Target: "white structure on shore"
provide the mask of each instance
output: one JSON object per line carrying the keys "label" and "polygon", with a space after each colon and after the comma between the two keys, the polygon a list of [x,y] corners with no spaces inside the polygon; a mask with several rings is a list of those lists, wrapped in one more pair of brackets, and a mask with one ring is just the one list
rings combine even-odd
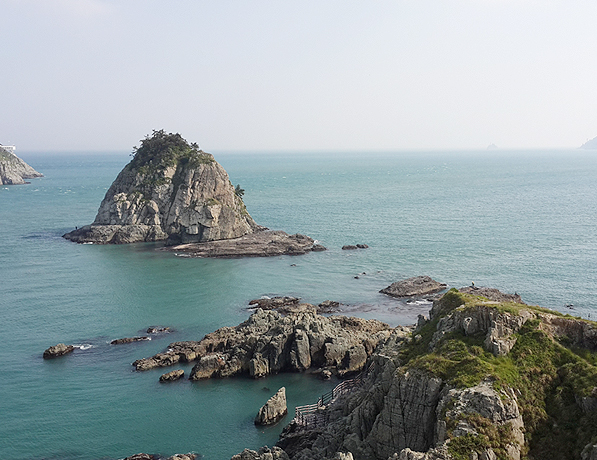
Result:
{"label": "white structure on shore", "polygon": [[7,146],[0,144],[0,148],[5,150],[9,153],[14,154],[14,152],[16,149],[16,147],[14,146]]}

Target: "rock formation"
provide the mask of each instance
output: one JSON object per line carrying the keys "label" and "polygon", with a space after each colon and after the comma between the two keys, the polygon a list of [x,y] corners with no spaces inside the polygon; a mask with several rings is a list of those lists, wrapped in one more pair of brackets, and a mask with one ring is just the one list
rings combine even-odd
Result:
{"label": "rock formation", "polygon": [[65,355],[74,351],[75,346],[71,345],[66,345],[62,343],[57,344],[57,345],[50,347],[44,351],[43,356],[44,359],[50,359]]}
{"label": "rock formation", "polygon": [[166,382],[175,381],[181,379],[184,375],[184,370],[180,369],[163,374],[158,381],[162,382]]}
{"label": "rock formation", "polygon": [[597,149],[597,137],[593,138],[594,139],[589,140],[579,147],[581,149],[585,149],[590,150]]}
{"label": "rock formation", "polygon": [[[285,429],[278,444],[292,460],[335,459],[338,452],[352,453],[355,459],[402,460],[504,459],[517,460],[521,458],[592,459],[596,453],[597,413],[597,324],[513,301],[497,301],[452,289],[433,305],[429,320],[421,322],[411,338],[394,332],[370,358],[374,366],[363,387],[328,408],[329,425],[303,428],[293,422]],[[505,294],[493,292],[496,298],[508,298]]]}
{"label": "rock formation", "polygon": [[35,170],[12,152],[12,147],[10,150],[4,148],[0,144],[0,185],[17,185],[26,183],[25,179],[43,177],[43,175]]}
{"label": "rock formation", "polygon": [[381,290],[380,292],[394,297],[406,297],[421,296],[436,293],[444,290],[447,286],[446,284],[437,282],[428,276],[417,276],[401,281],[396,282]]}
{"label": "rock formation", "polygon": [[264,230],[248,234],[238,238],[196,243],[184,244],[163,248],[163,250],[174,252],[179,256],[194,257],[226,258],[239,257],[266,257],[282,255],[302,255],[312,251],[323,251],[327,249],[317,243],[310,237],[299,234],[289,235],[282,231]]}
{"label": "rock formation", "polygon": [[267,447],[262,447],[259,451],[255,451],[248,449],[246,449],[242,452],[232,457],[231,460],[289,460],[288,456],[283,450],[278,447],[269,448]]}
{"label": "rock formation", "polygon": [[75,242],[112,243],[130,243],[134,242],[168,240],[173,243],[203,242],[224,239],[237,238],[261,229],[251,218],[241,198],[230,181],[227,173],[211,154],[203,152],[196,144],[190,144],[178,134],[168,134],[163,131],[155,131],[141,142],[141,146],[133,151],[133,159],[121,172],[107,192],[93,223],[63,236]]}
{"label": "rock formation", "polygon": [[140,341],[146,341],[151,340],[150,337],[146,336],[138,336],[134,337],[130,337],[112,340],[109,344],[114,345],[126,344],[135,342]]}
{"label": "rock formation", "polygon": [[191,371],[190,380],[196,380],[214,377],[228,377],[241,374],[247,374],[255,378],[286,371],[292,372],[326,368],[341,375],[360,371],[379,343],[385,341],[390,334],[390,327],[380,321],[340,316],[324,317],[316,314],[315,306],[305,304],[285,317],[275,311],[266,311],[259,309],[246,321],[235,327],[225,327],[207,335],[201,341],[177,342],[170,344],[167,351],[148,358],[138,360],[133,363],[137,370],[143,370],[172,365],[178,362],[198,361]]}
{"label": "rock formation", "polygon": [[276,423],[288,413],[286,396],[285,387],[282,387],[261,407],[254,421],[256,425],[272,425]]}

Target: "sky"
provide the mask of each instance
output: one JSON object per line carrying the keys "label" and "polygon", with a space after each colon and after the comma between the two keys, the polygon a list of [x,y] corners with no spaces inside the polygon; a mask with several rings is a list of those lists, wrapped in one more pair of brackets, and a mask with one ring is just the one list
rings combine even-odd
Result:
{"label": "sky", "polygon": [[15,144],[20,151],[129,151],[155,129],[178,133],[212,153],[225,150],[388,150],[485,149],[490,143],[502,148],[574,148],[597,135],[597,2],[593,0],[363,0],[239,1],[219,0],[0,0],[0,105],[0,144]]}

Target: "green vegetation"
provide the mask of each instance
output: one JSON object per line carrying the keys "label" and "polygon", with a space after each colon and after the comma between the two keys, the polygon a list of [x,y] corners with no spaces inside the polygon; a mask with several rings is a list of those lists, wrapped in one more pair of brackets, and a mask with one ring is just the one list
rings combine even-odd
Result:
{"label": "green vegetation", "polygon": [[[482,452],[491,447],[499,460],[508,460],[508,455],[505,446],[512,441],[512,427],[508,424],[498,426],[494,424],[488,419],[479,415],[469,414],[462,418],[479,433],[477,434],[468,434],[451,439],[448,450],[455,460],[469,460],[471,452]],[[450,428],[455,428],[455,422]]]}
{"label": "green vegetation", "polygon": [[195,168],[202,164],[211,164],[215,162],[212,156],[200,150],[196,143],[189,144],[180,134],[167,133],[163,130],[155,131],[140,142],[140,147],[135,147],[131,155],[133,158],[127,167],[135,170],[144,177],[140,186],[145,196],[149,199],[150,188],[177,182],[176,176],[172,179],[164,177],[163,173],[167,168],[179,165],[186,165]]}
{"label": "green vegetation", "polygon": [[235,193],[237,196],[242,198],[242,197],[244,194],[245,190],[241,188],[239,184],[235,187]]}
{"label": "green vegetation", "polygon": [[[441,312],[417,332],[418,340],[414,340],[400,353],[401,364],[407,368],[421,369],[441,378],[447,383],[456,387],[471,387],[486,379],[493,381],[495,389],[510,388],[517,390],[519,407],[525,424],[527,444],[524,458],[538,458],[579,459],[582,448],[597,434],[597,411],[583,412],[578,402],[580,398],[596,394],[597,390],[597,353],[571,345],[569,340],[555,340],[540,328],[540,320],[529,320],[514,336],[517,342],[507,356],[497,357],[483,348],[485,334],[466,336],[461,332],[446,334],[431,351],[430,344],[440,318],[457,309],[467,309],[482,306],[494,308],[499,312],[517,315],[523,309],[538,312],[556,314],[551,311],[519,304],[490,302],[484,298],[461,293],[452,289],[440,300]],[[450,443],[450,450],[455,458],[467,458],[472,449],[480,452],[489,445],[501,459],[507,438],[498,431],[492,433],[488,424],[480,418],[468,423],[477,428],[478,435],[467,435],[453,439]]]}

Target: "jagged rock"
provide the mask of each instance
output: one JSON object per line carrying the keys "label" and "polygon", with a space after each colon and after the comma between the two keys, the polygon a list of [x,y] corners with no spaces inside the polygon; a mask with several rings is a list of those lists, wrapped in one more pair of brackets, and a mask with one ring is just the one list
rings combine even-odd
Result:
{"label": "jagged rock", "polygon": [[343,247],[342,245],[342,250],[354,250],[358,249],[356,245],[344,245]]}
{"label": "jagged rock", "polygon": [[435,293],[444,290],[447,286],[446,284],[437,282],[428,276],[417,276],[401,281],[396,282],[381,290],[379,292],[395,297],[406,297],[421,296]]}
{"label": "jagged rock", "polygon": [[[160,457],[160,456],[142,453],[139,453],[123,459],[124,460],[158,460],[164,457]],[[194,460],[198,458],[197,454],[190,453],[185,454],[176,454],[167,458],[166,460]]]}
{"label": "jagged rock", "polygon": [[333,460],[354,460],[352,453],[348,452],[337,452],[333,458]]}
{"label": "jagged rock", "polygon": [[251,315],[249,319],[236,327],[225,327],[207,335],[199,342],[178,342],[170,344],[167,352],[133,362],[138,371],[174,364],[182,359],[198,361],[191,372],[190,380],[216,377],[227,377],[240,374],[247,374],[255,378],[286,371],[303,371],[309,368],[328,368],[342,375],[361,370],[365,356],[370,356],[378,344],[390,335],[391,328],[382,322],[341,316],[324,317],[316,314],[314,305],[302,304],[301,308],[284,316],[277,312],[259,309]]}
{"label": "jagged rock", "polygon": [[160,376],[159,381],[162,382],[166,382],[175,381],[181,379],[184,375],[184,370],[180,369],[163,374],[164,375]]}
{"label": "jagged rock", "polygon": [[294,305],[298,305],[300,298],[293,297],[289,296],[276,296],[278,297],[267,298],[263,298],[251,300],[249,303],[250,308],[260,308],[264,310],[269,310],[278,309],[285,306]]}
{"label": "jagged rock", "polygon": [[57,344],[57,345],[50,347],[44,351],[43,356],[44,359],[50,359],[65,355],[72,352],[75,347],[71,345],[66,345],[62,343]]}
{"label": "jagged rock", "polygon": [[367,244],[357,244],[356,247],[360,249],[365,249],[369,247]]}
{"label": "jagged rock", "polygon": [[79,243],[88,242],[101,244],[112,243],[116,244],[149,241],[168,240],[173,243],[201,242],[240,237],[264,228],[257,225],[248,213],[239,194],[232,185],[226,172],[215,160],[211,154],[201,151],[196,144],[189,144],[178,134],[167,134],[163,131],[154,131],[153,135],[141,140],[141,146],[135,150],[133,159],[121,172],[107,192],[93,223],[68,233],[63,237]]}
{"label": "jagged rock", "polygon": [[242,452],[233,456],[230,460],[290,460],[287,454],[280,448],[275,446],[271,448],[266,447],[262,447],[259,451],[255,451],[248,449],[246,449]]}
{"label": "jagged rock", "polygon": [[318,310],[317,308],[318,313],[330,313],[336,310],[340,307],[340,303],[336,301],[328,300],[326,300],[318,304]]}
{"label": "jagged rock", "polygon": [[167,458],[167,460],[196,460],[198,457],[198,455],[190,453],[186,453],[188,454],[176,454],[172,456]]}
{"label": "jagged rock", "polygon": [[267,401],[265,405],[261,407],[255,419],[255,425],[271,425],[276,423],[284,417],[288,413],[286,397],[285,387],[282,387]]}
{"label": "jagged rock", "polygon": [[133,455],[122,460],[156,460],[157,458],[156,456],[148,454],[143,453],[140,453]]}
{"label": "jagged rock", "polygon": [[35,170],[12,152],[13,148],[4,148],[0,144],[0,185],[13,185],[26,184],[25,179],[43,177],[43,175]]}
{"label": "jagged rock", "polygon": [[139,341],[146,341],[151,340],[150,337],[144,336],[138,336],[134,337],[124,338],[112,340],[110,343],[112,345],[117,345],[131,343]]}
{"label": "jagged rock", "polygon": [[[431,321],[422,321],[418,329],[418,341],[393,332],[368,360],[375,365],[362,387],[325,409],[328,425],[301,428],[295,423],[285,428],[278,443],[289,455],[292,460],[332,459],[336,452],[351,452],[356,460],[452,460],[457,457],[475,460],[519,459],[530,448],[524,433],[536,436],[524,423],[522,414],[544,403],[532,391],[545,391],[545,404],[557,406],[557,397],[549,396],[546,387],[552,379],[564,388],[581,383],[573,377],[566,381],[566,373],[580,364],[579,358],[563,349],[559,342],[565,339],[565,343],[591,350],[596,324],[590,321],[562,316],[539,308],[517,303],[507,297],[503,304],[470,294],[460,294],[454,289],[435,302],[430,315]],[[499,368],[484,367],[487,363],[473,356],[485,356],[478,345],[466,345],[460,334],[470,335],[472,343],[479,343],[499,357],[508,352],[500,344],[512,345],[511,340],[518,335],[524,343],[507,362],[507,366],[520,365],[517,371],[505,370],[507,377],[509,372],[522,372],[528,378],[540,380],[520,389],[509,387]],[[597,389],[589,378],[590,388],[578,387],[574,396],[579,426],[589,426],[597,411]],[[551,448],[561,448],[561,452],[571,452],[581,431],[569,426],[570,448],[557,446],[566,419],[560,424],[555,415],[544,415],[550,424],[539,429],[548,429],[553,424],[555,444]],[[590,429],[583,432],[585,447],[581,456],[582,460],[597,460],[597,446]],[[475,363],[478,382],[465,386],[443,367],[447,365],[464,375],[458,378],[471,379],[466,366]],[[532,360],[553,359],[553,369],[527,368],[526,355]],[[585,375],[595,375],[593,360],[588,359],[584,368]],[[547,347],[550,339],[554,339],[543,357],[538,356],[542,348]],[[573,411],[570,400],[565,400],[565,411]],[[502,358],[493,358],[492,363],[499,366]],[[455,440],[463,436],[464,440],[461,444]],[[413,352],[418,358],[408,358]],[[544,454],[532,458],[546,458]],[[419,343],[429,343],[424,348]]]}

